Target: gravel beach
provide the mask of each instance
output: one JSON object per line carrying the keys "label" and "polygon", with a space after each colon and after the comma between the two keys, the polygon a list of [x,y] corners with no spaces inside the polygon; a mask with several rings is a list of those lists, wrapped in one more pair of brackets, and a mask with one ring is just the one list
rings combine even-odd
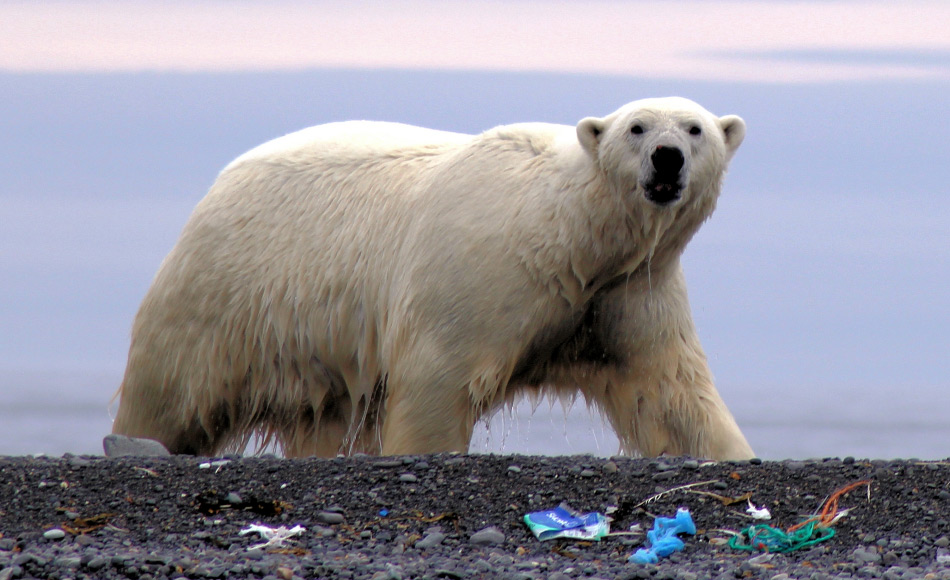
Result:
{"label": "gravel beach", "polygon": [[[271,457],[0,457],[0,580],[20,578],[269,578],[352,578],[357,579],[466,578],[666,578],[688,580],[707,578],[950,578],[950,462],[837,458],[796,461],[707,462],[686,458],[649,459],[438,454],[421,456],[290,460]],[[758,522],[784,529],[816,513],[834,491],[863,480],[869,481],[840,496],[837,509],[848,511],[831,526],[836,535],[824,542],[785,554],[738,551],[727,544],[731,534]],[[597,542],[535,539],[522,520],[524,514],[554,507],[565,501],[580,512],[611,513],[613,534]],[[634,524],[650,530],[655,516],[673,516],[678,508],[689,508],[697,528],[696,536],[682,535],[686,548],[652,565],[627,562],[644,540],[643,534],[629,531]],[[252,524],[300,530],[288,540],[265,547],[259,533],[240,533]],[[754,522],[747,511],[749,503],[771,511],[772,521]]]}

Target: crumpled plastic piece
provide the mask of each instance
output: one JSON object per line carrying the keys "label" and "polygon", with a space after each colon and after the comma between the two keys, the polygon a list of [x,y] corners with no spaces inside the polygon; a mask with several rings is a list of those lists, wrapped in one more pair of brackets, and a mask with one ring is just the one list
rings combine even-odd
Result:
{"label": "crumpled plastic piece", "polygon": [[563,501],[559,506],[553,509],[530,513],[524,516],[524,521],[535,536],[541,541],[558,538],[566,538],[598,541],[609,533],[609,522],[605,515],[595,512],[580,514]]}
{"label": "crumpled plastic piece", "polygon": [[300,525],[289,528],[282,526],[275,528],[260,524],[249,524],[248,527],[238,532],[241,536],[252,533],[258,533],[266,542],[249,547],[248,550],[260,549],[277,546],[282,546],[285,542],[291,538],[299,535],[307,529]]}
{"label": "crumpled plastic piece", "polygon": [[770,520],[771,516],[770,512],[766,507],[758,508],[750,501],[752,500],[748,500],[748,507],[746,511],[753,519],[760,520]]}
{"label": "crumpled plastic piece", "polygon": [[689,510],[685,508],[679,508],[674,518],[660,517],[655,518],[653,529],[647,532],[647,541],[650,546],[638,550],[628,558],[629,562],[644,564],[658,563],[659,558],[668,556],[674,552],[682,550],[686,545],[676,535],[683,533],[695,536],[696,528]]}

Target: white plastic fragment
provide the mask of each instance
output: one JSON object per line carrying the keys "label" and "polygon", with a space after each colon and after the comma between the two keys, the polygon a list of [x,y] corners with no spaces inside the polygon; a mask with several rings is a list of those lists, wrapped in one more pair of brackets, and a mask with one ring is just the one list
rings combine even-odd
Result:
{"label": "white plastic fragment", "polygon": [[829,523],[829,526],[834,524],[843,517],[847,515],[851,510],[851,508],[847,508],[839,511],[836,514]]}
{"label": "white plastic fragment", "polygon": [[216,467],[220,468],[230,463],[230,460],[218,460],[209,462],[205,462],[198,465],[198,469],[208,469],[212,467]]}
{"label": "white plastic fragment", "polygon": [[753,519],[760,520],[770,520],[771,516],[770,512],[766,507],[758,508],[750,501],[752,500],[748,500],[748,507],[746,511]]}
{"label": "white plastic fragment", "polygon": [[282,546],[285,542],[291,538],[299,535],[307,529],[303,526],[297,525],[292,528],[288,528],[285,526],[274,528],[261,524],[250,524],[238,534],[242,536],[252,533],[258,533],[266,542],[249,547],[248,550],[260,549],[277,546]]}

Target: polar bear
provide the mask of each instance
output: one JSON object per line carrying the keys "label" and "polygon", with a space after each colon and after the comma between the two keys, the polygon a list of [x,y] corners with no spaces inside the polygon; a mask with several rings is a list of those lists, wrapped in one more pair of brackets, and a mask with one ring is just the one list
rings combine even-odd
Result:
{"label": "polar bear", "polygon": [[173,453],[207,454],[245,446],[255,433],[292,456],[362,452],[392,454],[467,451],[475,422],[526,391],[563,397],[578,393],[605,413],[627,454],[686,454],[717,459],[747,459],[754,454],[715,387],[691,317],[680,257],[687,243],[715,207],[728,162],[745,136],[745,123],[737,116],[716,117],[690,100],[675,97],[635,101],[603,118],[584,118],[575,127],[536,123],[501,126],[473,136],[380,122],[343,122],[309,128],[260,145],[228,165],[199,204],[156,276],[136,316],[114,433],[160,440]]}

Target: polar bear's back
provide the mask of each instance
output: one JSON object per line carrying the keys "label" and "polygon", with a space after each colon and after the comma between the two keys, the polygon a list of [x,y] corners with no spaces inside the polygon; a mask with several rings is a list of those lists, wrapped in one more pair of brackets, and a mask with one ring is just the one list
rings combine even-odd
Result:
{"label": "polar bear's back", "polygon": [[[230,365],[240,368],[274,360],[282,351],[308,354],[298,364],[305,368],[311,354],[330,359],[330,342],[340,358],[351,359],[375,340],[346,321],[361,320],[372,326],[375,310],[386,306],[390,264],[408,226],[415,218],[414,200],[423,166],[432,166],[473,140],[471,136],[398,124],[359,121],[317,126],[293,133],[256,147],[227,166],[192,214],[178,242],[163,263],[136,319],[137,346],[141,348],[176,337],[160,355],[168,358],[167,368],[204,368],[213,345],[231,344]],[[236,336],[257,337],[235,351]]]}
{"label": "polar bear's back", "polygon": [[412,149],[423,151],[435,148],[450,148],[468,143],[473,139],[471,135],[425,128],[400,123],[369,121],[346,121],[314,126],[269,141],[250,150],[230,163],[225,171],[248,161],[286,160],[308,155],[322,156],[329,153],[335,156],[350,155],[355,157],[383,155],[398,151],[405,153]]}

